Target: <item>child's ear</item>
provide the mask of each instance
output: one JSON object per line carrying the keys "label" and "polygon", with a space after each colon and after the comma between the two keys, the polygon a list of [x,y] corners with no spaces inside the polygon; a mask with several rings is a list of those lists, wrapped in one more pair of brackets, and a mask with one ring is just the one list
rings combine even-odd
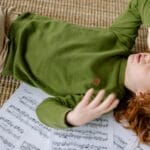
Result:
{"label": "child's ear", "polygon": [[148,29],[147,41],[147,45],[149,52],[150,50],[150,26]]}

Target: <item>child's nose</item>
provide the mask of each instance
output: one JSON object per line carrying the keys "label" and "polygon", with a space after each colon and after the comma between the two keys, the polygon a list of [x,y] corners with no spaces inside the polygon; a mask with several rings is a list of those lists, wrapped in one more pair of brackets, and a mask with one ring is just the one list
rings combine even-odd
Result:
{"label": "child's nose", "polygon": [[146,54],[148,55],[144,55],[144,60],[145,58],[146,63],[150,63],[150,54]]}

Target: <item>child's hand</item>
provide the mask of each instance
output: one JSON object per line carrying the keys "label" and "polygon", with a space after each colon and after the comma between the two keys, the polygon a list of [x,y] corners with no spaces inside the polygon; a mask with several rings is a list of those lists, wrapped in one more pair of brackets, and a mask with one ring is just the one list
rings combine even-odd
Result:
{"label": "child's hand", "polygon": [[111,94],[102,102],[102,100],[104,97],[105,92],[104,90],[100,90],[93,100],[91,102],[91,98],[94,91],[93,89],[89,89],[86,93],[85,95],[79,104],[71,111],[67,114],[66,119],[68,123],[74,126],[80,126],[85,124],[101,116],[101,115],[110,111],[116,107],[118,105],[119,101],[113,93]]}
{"label": "child's hand", "polygon": [[150,50],[150,26],[148,29],[147,41],[147,45],[149,52]]}

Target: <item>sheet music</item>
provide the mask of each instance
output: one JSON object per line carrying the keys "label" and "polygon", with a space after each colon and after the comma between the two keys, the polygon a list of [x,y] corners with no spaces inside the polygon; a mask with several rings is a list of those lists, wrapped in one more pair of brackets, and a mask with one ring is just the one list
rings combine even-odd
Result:
{"label": "sheet music", "polygon": [[144,144],[140,144],[138,139],[135,133],[132,131],[123,127],[121,124],[115,121],[114,117],[111,117],[113,118],[109,118],[113,120],[113,142],[114,150],[150,150],[150,146]]}
{"label": "sheet music", "polygon": [[83,126],[74,128],[64,129],[66,130],[56,129],[50,128],[41,123],[38,119],[35,113],[36,107],[46,98],[51,96],[38,89],[23,83],[16,91],[0,110],[0,150],[82,150],[142,150],[149,150],[150,146],[142,144],[139,144],[137,138],[133,132],[126,129],[116,122],[113,117],[112,112]]}
{"label": "sheet music", "polygon": [[29,88],[29,86],[24,84],[23,83],[17,91],[16,89],[16,91],[9,101],[0,109],[0,150],[48,150],[49,148],[49,141],[50,137],[51,129],[40,123],[37,118],[35,113],[35,109],[40,102],[47,97],[48,97],[48,95],[40,90],[32,87]]}
{"label": "sheet music", "polygon": [[70,128],[65,130],[53,129],[53,138],[51,144],[51,149],[58,150],[67,150],[65,149],[72,150],[111,150],[112,145],[113,141],[113,131],[112,120],[110,119],[111,115],[109,114],[110,115],[106,115],[99,119],[97,119],[93,121],[92,122],[80,127]]}
{"label": "sheet music", "polygon": [[134,146],[133,150],[150,150],[150,145],[140,144],[138,142],[137,140],[135,144],[137,146]]}
{"label": "sheet music", "polygon": [[[137,139],[136,135],[134,134],[135,133],[125,128],[120,124],[118,123],[114,120],[113,123],[114,130],[113,128],[114,134],[113,133],[114,139],[113,137],[114,141],[114,149],[117,150],[134,150],[132,149],[131,149],[135,143],[135,142]],[[113,119],[115,118],[111,118]]]}

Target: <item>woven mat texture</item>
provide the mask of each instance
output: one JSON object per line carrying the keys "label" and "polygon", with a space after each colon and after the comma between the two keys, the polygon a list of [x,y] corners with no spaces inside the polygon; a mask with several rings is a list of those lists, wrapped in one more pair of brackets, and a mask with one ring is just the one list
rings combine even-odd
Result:
{"label": "woven mat texture", "polygon": [[[103,27],[107,27],[111,25],[115,18],[125,10],[129,1],[127,0],[0,0],[0,5],[8,7],[12,6],[16,8],[16,10],[15,11],[19,13],[28,11],[30,12],[34,12],[34,13],[62,20],[83,26],[94,27],[100,26]],[[20,83],[20,81],[16,80],[11,77],[4,77],[0,74],[0,105],[2,106],[3,104],[13,93]],[[146,36],[147,32],[145,28],[141,27],[139,31],[139,35],[136,41],[135,47],[132,49],[138,52],[140,52],[146,50]]]}

